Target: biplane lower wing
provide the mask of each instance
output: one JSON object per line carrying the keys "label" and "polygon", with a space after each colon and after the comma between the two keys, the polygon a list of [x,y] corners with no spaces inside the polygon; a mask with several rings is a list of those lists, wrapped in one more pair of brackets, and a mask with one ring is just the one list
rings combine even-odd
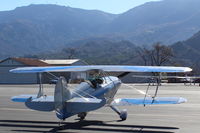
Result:
{"label": "biplane lower wing", "polygon": [[[31,100],[31,102],[54,102],[54,97],[52,96],[44,96],[37,98],[37,95],[21,95],[17,96],[14,96],[10,99],[14,102],[27,102],[30,98]],[[99,103],[103,100],[100,99],[92,98],[73,98],[65,102],[68,103]]]}
{"label": "biplane lower wing", "polygon": [[10,99],[14,102],[25,102],[29,99],[31,98],[32,99],[36,99],[37,97],[37,95],[31,95],[27,94],[29,95],[24,95],[14,96]]}
{"label": "biplane lower wing", "polygon": [[118,106],[123,106],[138,105],[145,105],[160,104],[178,104],[187,102],[188,101],[184,98],[180,97],[154,97],[156,98],[148,97],[144,98],[146,99],[142,98],[131,98],[115,99],[111,104],[111,105]]}
{"label": "biplane lower wing", "polygon": [[188,67],[180,67],[162,66],[131,66],[113,65],[89,65],[87,66],[59,66],[41,67],[22,67],[10,70],[10,72],[17,73],[34,73],[51,72],[76,72],[92,70],[100,70],[108,72],[187,72],[192,71],[192,69]]}

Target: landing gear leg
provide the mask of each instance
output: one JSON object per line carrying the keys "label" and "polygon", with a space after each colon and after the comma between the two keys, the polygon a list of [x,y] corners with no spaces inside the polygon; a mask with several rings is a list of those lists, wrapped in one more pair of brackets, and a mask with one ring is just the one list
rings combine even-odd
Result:
{"label": "landing gear leg", "polygon": [[124,109],[120,111],[117,107],[113,106],[110,106],[113,111],[115,111],[120,117],[122,121],[123,119],[123,121],[127,119],[127,111],[128,110]]}
{"label": "landing gear leg", "polygon": [[39,91],[37,95],[37,99],[38,98],[44,95],[43,88],[42,79],[42,75],[43,74],[39,73]]}
{"label": "landing gear leg", "polygon": [[58,124],[60,128],[61,126],[62,128],[62,125],[64,121],[64,119],[62,120],[60,120]]}
{"label": "landing gear leg", "polygon": [[87,114],[86,112],[81,112],[83,113],[79,113],[78,116],[80,119],[80,120],[84,120]]}

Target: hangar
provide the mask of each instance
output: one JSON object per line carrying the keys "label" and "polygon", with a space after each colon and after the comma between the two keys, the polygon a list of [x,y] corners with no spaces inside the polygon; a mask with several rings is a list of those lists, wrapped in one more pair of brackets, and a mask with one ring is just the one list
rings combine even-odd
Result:
{"label": "hangar", "polygon": [[[10,73],[9,70],[19,67],[41,66],[57,66],[76,65],[84,65],[86,64],[82,61],[78,59],[54,60],[45,60],[39,59],[25,58],[11,57],[13,58],[8,58],[1,61],[0,62],[0,84],[34,84],[39,83],[39,75],[38,73],[24,74],[20,74]],[[57,76],[66,76],[64,77],[68,80],[73,80],[77,78],[83,77],[83,78],[87,75],[80,73],[75,73],[77,74],[69,73],[53,73]],[[43,83],[49,83],[52,78],[53,80],[53,77],[51,75],[47,74],[44,73],[42,77],[43,77],[42,80]]]}

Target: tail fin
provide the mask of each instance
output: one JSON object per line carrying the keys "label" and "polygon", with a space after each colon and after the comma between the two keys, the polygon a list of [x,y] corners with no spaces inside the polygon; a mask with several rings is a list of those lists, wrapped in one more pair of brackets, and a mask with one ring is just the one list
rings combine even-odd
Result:
{"label": "tail fin", "polygon": [[69,89],[66,88],[68,88],[66,80],[64,77],[60,77],[57,82],[55,87],[54,96],[55,109],[57,117],[60,119],[64,119],[62,120],[66,119],[64,118],[65,114],[65,107],[66,109],[65,105],[66,107],[65,101],[69,100],[70,98],[71,100],[71,93]]}

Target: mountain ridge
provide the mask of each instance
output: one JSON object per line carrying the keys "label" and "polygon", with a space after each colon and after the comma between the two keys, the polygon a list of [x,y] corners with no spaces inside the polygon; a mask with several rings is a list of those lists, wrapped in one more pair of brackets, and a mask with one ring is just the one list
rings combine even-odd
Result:
{"label": "mountain ridge", "polygon": [[96,10],[87,10],[62,6],[52,5],[33,5],[16,8],[16,10],[0,12],[0,47],[3,49],[0,53],[0,57],[4,58],[8,56],[19,56],[27,54],[35,54],[44,52],[60,50],[66,46],[73,45],[77,42],[98,38],[100,39],[121,40],[127,40],[136,45],[150,45],[156,42],[160,41],[164,44],[170,44],[181,40],[185,40],[200,30],[200,10],[198,7],[200,1],[196,0],[185,1],[181,0],[176,0],[176,3],[172,0],[164,0],[157,2],[150,2],[134,8],[122,14],[111,14]]}

